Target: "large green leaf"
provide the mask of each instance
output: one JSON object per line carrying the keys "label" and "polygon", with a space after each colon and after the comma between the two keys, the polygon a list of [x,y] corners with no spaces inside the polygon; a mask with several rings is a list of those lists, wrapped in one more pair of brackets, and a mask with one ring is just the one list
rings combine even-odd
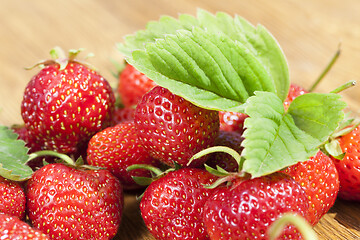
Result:
{"label": "large green leaf", "polygon": [[315,154],[320,146],[336,128],[343,117],[343,112],[341,111],[345,106],[344,102],[340,101],[340,97],[335,94],[313,94],[296,99],[291,105],[291,111],[285,112],[282,102],[275,94],[268,92],[257,92],[256,96],[250,97],[245,105],[245,111],[250,117],[246,119],[245,123],[246,129],[244,133],[245,140],[243,142],[244,149],[243,156],[245,159],[243,166],[243,171],[250,173],[252,177],[256,177],[268,174],[307,159]]}
{"label": "large green leaf", "polygon": [[233,41],[225,35],[217,34],[203,30],[199,28],[194,28],[191,32],[186,30],[178,31],[176,35],[169,35],[164,39],[160,39],[154,43],[149,43],[146,47],[146,51],[134,51],[133,58],[128,61],[141,71],[146,72],[147,76],[153,79],[157,79],[157,83],[167,88],[174,93],[190,100],[203,107],[213,109],[234,111],[236,107],[242,103],[257,90],[275,92],[275,89],[263,65],[241,44]]}
{"label": "large green leaf", "polygon": [[17,140],[17,135],[12,130],[5,126],[0,126],[0,175],[6,178],[17,181],[21,181],[30,178],[33,172],[31,168],[25,164],[29,158],[27,153],[29,149],[25,147],[25,142],[21,140]]}
{"label": "large green leaf", "polygon": [[287,62],[278,44],[271,34],[262,26],[254,27],[244,19],[237,16],[233,18],[227,14],[220,12],[215,16],[203,10],[199,10],[196,18],[189,15],[180,15],[178,19],[166,16],[162,17],[158,22],[150,22],[145,30],[139,31],[132,35],[125,37],[125,42],[118,44],[118,48],[125,56],[127,61],[160,85],[198,105],[207,108],[223,110],[236,110],[237,106],[245,102],[248,97],[253,95],[254,91],[268,91],[275,92],[283,101],[286,97],[289,86],[289,76]]}

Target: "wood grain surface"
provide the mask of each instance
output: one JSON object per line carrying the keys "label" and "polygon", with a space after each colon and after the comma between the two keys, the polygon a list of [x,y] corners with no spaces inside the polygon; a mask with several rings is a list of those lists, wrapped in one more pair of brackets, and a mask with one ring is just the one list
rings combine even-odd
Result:
{"label": "wood grain surface", "polygon": [[[336,64],[316,90],[320,92],[328,92],[350,80],[360,80],[360,0],[310,0],[296,1],[264,0],[258,1],[236,0],[227,1],[211,0],[130,0],[79,0],[75,1],[63,0],[44,1],[40,0],[0,0],[0,124],[9,126],[16,123],[22,123],[20,112],[20,105],[24,88],[36,71],[23,69],[49,56],[49,50],[55,46],[60,46],[65,49],[82,48],[96,55],[89,61],[115,87],[118,80],[111,74],[116,69],[111,61],[122,61],[122,56],[117,52],[115,44],[122,41],[124,36],[144,28],[149,20],[158,20],[162,14],[177,17],[180,12],[195,15],[198,7],[213,12],[224,11],[232,15],[236,14],[244,17],[254,24],[262,24],[274,35],[281,45],[289,63],[291,81],[308,88],[318,76],[341,44],[341,55]],[[320,239],[342,239],[347,240],[360,239],[360,203],[338,201],[331,210],[315,228]],[[128,193],[126,197],[125,211],[120,229],[116,239],[128,240],[153,239],[142,223],[134,193]],[[360,112],[360,86],[342,92],[343,97],[353,112]]]}

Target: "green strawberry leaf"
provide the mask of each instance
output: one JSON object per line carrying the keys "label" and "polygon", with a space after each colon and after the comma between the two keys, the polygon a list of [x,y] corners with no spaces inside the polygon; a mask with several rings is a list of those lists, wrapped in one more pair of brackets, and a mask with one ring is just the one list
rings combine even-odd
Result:
{"label": "green strawberry leaf", "polygon": [[256,27],[252,25],[245,19],[237,15],[233,18],[226,13],[220,12],[215,16],[203,10],[198,10],[198,17],[203,28],[210,29],[214,32],[221,32],[229,36],[234,40],[244,44],[251,53],[257,57],[257,58],[267,70],[269,74],[274,82],[277,94],[283,101],[287,96],[289,85],[289,75],[287,61],[279,45],[275,39],[271,34],[264,26],[260,25]]}
{"label": "green strawberry leaf", "polygon": [[322,93],[309,93],[300,96],[294,99],[289,107],[288,112],[294,119],[296,125],[304,131],[322,142],[326,141],[330,135],[335,131],[345,116],[344,112],[342,110],[347,106],[345,102],[340,101],[341,96],[337,94],[331,93],[324,94]]}
{"label": "green strawberry leaf", "polygon": [[119,50],[125,55],[127,61],[158,84],[167,88],[175,94],[183,97],[197,105],[205,108],[232,111],[240,111],[239,107],[248,97],[253,95],[255,91],[267,91],[276,93],[282,100],[286,98],[289,86],[289,76],[287,62],[277,42],[263,26],[254,27],[245,20],[237,16],[233,18],[224,13],[219,13],[215,16],[203,10],[199,10],[197,18],[186,15],[180,15],[179,20],[169,17],[163,17],[157,22],[148,23],[147,29],[125,38],[125,43],[118,45]]}
{"label": "green strawberry leaf", "polygon": [[245,159],[242,170],[252,175],[252,177],[257,177],[268,174],[307,159],[315,154],[320,146],[327,140],[329,136],[337,127],[339,123],[344,117],[342,110],[347,105],[343,102],[339,100],[340,96],[335,94],[317,94],[313,93],[296,98],[289,108],[288,112],[285,112],[282,101],[275,94],[268,92],[256,92],[256,96],[250,97],[245,105],[245,111],[250,117],[245,120],[245,125],[246,129],[243,135],[245,139],[242,143],[244,147],[242,154]]}
{"label": "green strawberry leaf", "polygon": [[31,168],[25,164],[27,163],[29,157],[27,153],[28,153],[28,148],[25,147],[25,142],[21,140],[17,140],[17,135],[12,130],[5,126],[0,126],[0,175],[8,179],[18,181],[22,181],[27,179],[31,176],[33,172]]}
{"label": "green strawberry leaf", "polygon": [[166,16],[157,21],[150,22],[145,30],[139,31],[132,35],[126,36],[123,43],[118,44],[118,48],[125,56],[127,62],[145,74],[161,86],[203,108],[225,111],[244,112],[250,116],[245,122],[246,130],[244,134],[243,171],[249,173],[254,177],[268,174],[307,159],[314,154],[336,128],[343,117],[343,109],[345,105],[336,94],[311,94],[295,99],[286,113],[282,103],[287,96],[290,84],[288,67],[284,54],[273,36],[261,25],[255,27],[239,16],[232,17],[222,12],[213,15],[203,10],[199,10],[196,17],[183,14],[177,19]]}

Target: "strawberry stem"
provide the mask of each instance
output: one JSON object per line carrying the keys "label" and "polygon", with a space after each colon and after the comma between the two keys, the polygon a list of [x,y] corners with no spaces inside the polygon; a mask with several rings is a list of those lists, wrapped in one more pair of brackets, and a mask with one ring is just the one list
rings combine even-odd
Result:
{"label": "strawberry stem", "polygon": [[239,171],[241,169],[243,160],[241,156],[238,152],[231,148],[223,146],[213,146],[215,147],[210,147],[199,152],[193,155],[187,164],[187,166],[189,166],[193,160],[197,159],[206,155],[209,154],[217,152],[222,152],[230,154],[236,161],[239,167]]}
{"label": "strawberry stem", "polygon": [[302,235],[304,239],[305,240],[316,240],[318,239],[317,235],[310,224],[305,220],[302,216],[290,213],[286,213],[280,217],[274,222],[272,224],[268,230],[269,238],[270,240],[274,240],[278,238],[281,234],[284,228],[289,224],[294,225],[297,229]]}
{"label": "strawberry stem", "polygon": [[338,45],[338,49],[335,53],[326,67],[309,90],[309,92],[312,92],[322,80],[332,67],[338,58],[341,52],[340,46],[342,45],[340,44]]}
{"label": "strawberry stem", "polygon": [[352,80],[348,82],[337,88],[330,92],[333,93],[339,93],[347,89],[356,85],[356,81],[354,80]]}
{"label": "strawberry stem", "polygon": [[56,157],[62,160],[68,164],[75,167],[76,165],[73,159],[68,156],[68,155],[56,152],[49,150],[41,150],[43,151],[39,151],[29,154],[29,157],[27,161],[28,162],[38,157],[47,156],[51,156]]}
{"label": "strawberry stem", "polygon": [[154,173],[156,177],[157,176],[158,176],[164,173],[162,170],[156,167],[150,165],[144,164],[134,164],[130,166],[125,170],[129,171],[139,169],[143,169],[148,170]]}

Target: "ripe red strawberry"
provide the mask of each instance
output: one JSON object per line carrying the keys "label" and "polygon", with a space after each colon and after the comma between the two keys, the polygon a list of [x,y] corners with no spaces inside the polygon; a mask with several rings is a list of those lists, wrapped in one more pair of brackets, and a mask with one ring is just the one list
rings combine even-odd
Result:
{"label": "ripe red strawberry", "polygon": [[119,123],[128,121],[132,121],[134,120],[135,108],[133,107],[124,107],[120,108],[116,108],[114,114],[113,120],[113,124],[115,125]]}
{"label": "ripe red strawberry", "polygon": [[349,133],[342,136],[337,139],[342,150],[345,154],[342,160],[337,159],[332,157],[333,160],[338,171],[340,183],[340,187],[338,197],[347,200],[360,201],[360,126],[358,126]]}
{"label": "ripe red strawberry", "polygon": [[161,178],[151,183],[146,190],[142,198],[140,205],[141,214],[146,225],[149,230],[154,237],[159,240],[186,240],[197,239],[202,240],[209,239],[202,220],[203,207],[211,191],[213,190],[204,188],[204,185],[210,185],[214,182],[216,178],[205,170],[188,168],[185,168],[168,173]]}
{"label": "ripe red strawberry", "polygon": [[0,176],[0,212],[1,212],[23,219],[25,215],[26,200],[24,191],[23,189],[18,182],[15,182],[7,179]]}
{"label": "ripe red strawberry", "polygon": [[[157,86],[143,96],[136,108],[135,117],[135,125],[138,132],[138,136],[144,147],[150,154],[150,155],[168,165],[174,166],[174,161],[183,166],[185,166],[193,155],[198,152],[213,145],[219,130],[219,116],[217,111],[210,110],[201,108],[184,99],[172,93],[168,89]],[[206,161],[206,158],[199,158],[191,163],[191,166],[197,166]]]}
{"label": "ripe red strawberry", "polygon": [[[36,141],[29,133],[29,132],[24,125],[14,125],[13,127],[12,125],[12,129],[17,135],[18,133],[18,139],[22,140],[25,142],[25,146],[29,148],[29,149],[28,153],[32,153],[38,151],[40,151],[43,145],[39,140]],[[45,156],[43,157],[39,157],[28,162],[27,165],[33,169],[33,170],[37,170],[39,168],[43,166],[44,161],[48,163],[53,163],[55,162],[55,158],[50,156]]]}
{"label": "ripe red strawberry", "polygon": [[120,72],[119,79],[118,92],[120,96],[121,101],[124,105],[128,107],[136,105],[141,99],[144,94],[153,88],[157,84],[152,80],[147,77],[147,76],[140,72],[130,64],[127,64],[121,73]]}
{"label": "ripe red strawberry", "polygon": [[123,199],[122,187],[118,179],[111,174],[108,170],[79,170],[57,163],[47,165],[36,171],[28,182],[27,189],[28,209],[29,217],[33,226],[41,230],[53,239],[110,239],[114,237],[116,233],[120,223],[122,213]]}
{"label": "ripe red strawberry", "polygon": [[220,125],[220,130],[227,131],[233,131],[241,133],[245,130],[244,127],[244,120],[249,116],[243,113],[235,112],[219,111]]}
{"label": "ripe red strawberry", "polygon": [[45,66],[41,71],[32,78],[26,87],[21,106],[21,114],[30,135],[38,145],[43,145],[43,149],[47,149],[65,153],[71,153],[76,152],[78,145],[88,141],[91,136],[111,123],[115,99],[114,94],[108,82],[99,74],[85,65],[78,62],[71,57],[65,65],[57,63],[61,60],[53,61],[46,61]]}
{"label": "ripe red strawberry", "polygon": [[11,127],[14,133],[18,134],[18,139],[22,140],[25,142],[25,146],[29,148],[29,153],[41,150],[41,144],[39,147],[38,143],[37,145],[35,139],[32,138],[29,134],[29,132],[25,126],[26,125],[15,125]]}
{"label": "ripe red strawberry", "polygon": [[133,181],[132,176],[147,177],[151,177],[150,172],[146,170],[140,169],[134,170],[127,172],[126,168],[134,164],[144,164],[151,165],[156,167],[159,166],[159,162],[150,156],[141,145],[138,139],[134,123],[132,122],[124,122],[112,127],[107,128],[93,136],[89,142],[87,153],[87,160],[90,165],[98,166],[107,168],[110,171],[123,183],[124,189],[130,189],[139,188],[140,186]]}
{"label": "ripe red strawberry", "polygon": [[[270,224],[283,214],[289,212],[295,213],[306,218],[308,208],[307,197],[304,191],[299,184],[288,175],[279,173],[248,180],[244,180],[240,178],[236,178],[230,186],[221,186],[216,189],[206,202],[204,208],[204,220],[207,231],[211,239],[217,240],[230,239],[267,239],[267,231]],[[299,232],[292,226],[288,226],[281,235],[286,239],[301,239]]]}
{"label": "ripe red strawberry", "polygon": [[307,161],[301,162],[287,168],[283,171],[291,176],[304,188],[309,200],[309,215],[308,219],[311,224],[314,225],[318,222],[323,215],[325,215],[334,204],[339,190],[339,178],[337,170],[331,158],[319,150],[318,153]]}
{"label": "ripe red strawberry", "polygon": [[287,98],[285,99],[284,103],[283,103],[286,110],[289,108],[291,102],[297,97],[306,93],[308,93],[309,92],[302,87],[296,84],[290,84],[290,86]]}
{"label": "ripe red strawberry", "polygon": [[[234,158],[230,155],[228,153],[220,152],[216,152],[212,154],[206,162],[207,165],[215,169],[217,165],[218,166],[229,172],[238,172],[239,168],[238,164]],[[226,146],[231,148],[235,150],[240,154],[241,154],[243,148],[241,144],[243,140],[244,139],[240,133],[232,131],[224,131],[220,130],[218,136],[215,141],[214,145],[217,146]]]}
{"label": "ripe red strawberry", "polygon": [[12,240],[19,240],[17,239],[26,240],[49,240],[50,238],[42,232],[41,231],[34,228],[33,228],[26,223],[22,221],[18,218],[17,217],[2,213],[0,213],[0,229],[1,239]]}

